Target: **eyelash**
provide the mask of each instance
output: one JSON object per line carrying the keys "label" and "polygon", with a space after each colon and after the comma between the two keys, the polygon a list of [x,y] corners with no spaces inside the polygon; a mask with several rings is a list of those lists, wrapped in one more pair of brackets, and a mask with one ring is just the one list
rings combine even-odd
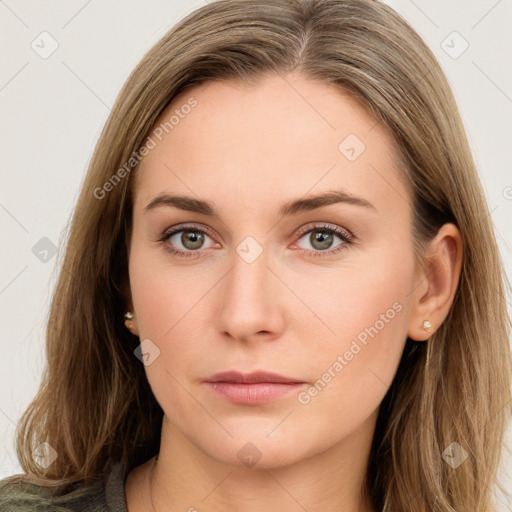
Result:
{"label": "eyelash", "polygon": [[[314,226],[300,229],[296,236],[301,238],[306,234],[317,231],[324,233],[336,235],[344,242],[333,249],[321,251],[317,250],[313,251],[305,249],[300,250],[307,253],[312,253],[307,257],[328,257],[338,253],[344,250],[349,246],[354,244],[355,236],[346,230],[330,224],[321,224]],[[202,233],[211,237],[208,231],[196,225],[181,225],[169,232],[165,232],[157,241],[164,243],[177,233],[184,231],[189,231]],[[164,249],[174,256],[182,257],[186,258],[191,257],[195,257],[195,254],[200,252],[200,250],[194,251],[190,250],[184,251],[174,249],[167,244]]]}

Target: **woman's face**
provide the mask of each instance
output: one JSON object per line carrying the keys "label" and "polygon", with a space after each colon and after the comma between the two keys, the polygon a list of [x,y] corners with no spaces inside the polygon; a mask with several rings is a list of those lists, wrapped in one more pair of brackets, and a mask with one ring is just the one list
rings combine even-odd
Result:
{"label": "woman's face", "polygon": [[[250,87],[214,81],[182,91],[162,114],[147,144],[149,150],[137,172],[129,266],[131,297],[147,376],[154,394],[169,421],[197,447],[216,460],[241,466],[247,453],[266,467],[290,464],[337,446],[347,445],[358,436],[372,436],[377,410],[396,372],[409,329],[412,293],[417,285],[414,261],[409,193],[399,177],[391,136],[341,90],[289,74],[284,78],[270,74],[258,86]],[[232,369],[242,373],[266,371],[288,376],[300,384],[226,384],[214,386],[203,382],[214,374]],[[163,195],[187,197],[183,199],[153,202]]]}

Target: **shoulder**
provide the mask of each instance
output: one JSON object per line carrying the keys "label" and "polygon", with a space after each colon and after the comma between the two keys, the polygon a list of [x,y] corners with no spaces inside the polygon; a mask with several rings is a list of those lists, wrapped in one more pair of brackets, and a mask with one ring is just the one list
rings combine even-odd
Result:
{"label": "shoulder", "polygon": [[39,492],[44,493],[45,489],[37,486],[12,480],[11,476],[0,481],[0,512],[21,512],[24,510],[31,510],[36,507],[36,504],[40,503],[44,498]]}
{"label": "shoulder", "polygon": [[0,512],[28,512],[32,511],[43,512],[81,512],[86,510],[90,512],[127,512],[124,497],[124,489],[121,468],[116,465],[105,480],[100,480],[88,486],[82,487],[77,487],[72,491],[60,496],[54,496],[50,488],[26,482],[13,481],[13,477],[8,477],[0,481]]}
{"label": "shoulder", "polygon": [[39,509],[46,510],[45,508],[39,506],[48,503],[51,498],[50,492],[47,488],[23,482],[13,481],[11,476],[0,481],[0,512],[19,512]]}
{"label": "shoulder", "polygon": [[53,496],[51,489],[47,487],[25,482],[13,481],[9,478],[0,481],[0,512],[27,512],[31,511],[44,512],[73,512],[81,510],[88,510],[102,512],[108,509],[100,508],[96,508],[100,491],[98,484],[94,484],[88,487],[78,488],[71,492],[60,496]]}

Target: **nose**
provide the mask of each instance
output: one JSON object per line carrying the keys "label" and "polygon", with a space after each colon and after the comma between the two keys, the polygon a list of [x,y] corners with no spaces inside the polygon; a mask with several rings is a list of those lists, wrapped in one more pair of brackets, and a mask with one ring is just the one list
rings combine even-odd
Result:
{"label": "nose", "polygon": [[217,317],[217,325],[219,332],[235,340],[249,341],[263,337],[267,339],[276,338],[282,333],[285,323],[285,316],[281,299],[284,289],[283,283],[274,274],[270,267],[265,249],[254,261],[246,260],[235,252],[233,256],[233,264],[231,269],[223,279],[219,292],[220,305]]}

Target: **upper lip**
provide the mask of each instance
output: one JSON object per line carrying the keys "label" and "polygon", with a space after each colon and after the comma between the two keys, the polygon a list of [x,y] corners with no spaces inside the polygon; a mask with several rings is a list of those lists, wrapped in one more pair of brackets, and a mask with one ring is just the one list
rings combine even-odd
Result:
{"label": "upper lip", "polygon": [[304,381],[296,378],[284,376],[276,373],[264,371],[256,371],[249,373],[244,373],[232,370],[214,374],[206,379],[205,382],[224,382],[247,383],[303,383]]}

